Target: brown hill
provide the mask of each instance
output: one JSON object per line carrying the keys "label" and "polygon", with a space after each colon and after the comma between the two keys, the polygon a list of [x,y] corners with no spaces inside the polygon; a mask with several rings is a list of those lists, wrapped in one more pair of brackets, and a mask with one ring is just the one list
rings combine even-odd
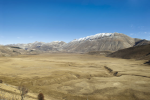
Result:
{"label": "brown hill", "polygon": [[135,45],[133,46],[137,46],[150,44],[150,41],[143,39],[139,39],[135,38]]}
{"label": "brown hill", "polygon": [[132,47],[120,50],[117,51],[108,55],[110,57],[115,57],[127,59],[141,59],[150,60],[150,44],[146,45],[144,45]]}

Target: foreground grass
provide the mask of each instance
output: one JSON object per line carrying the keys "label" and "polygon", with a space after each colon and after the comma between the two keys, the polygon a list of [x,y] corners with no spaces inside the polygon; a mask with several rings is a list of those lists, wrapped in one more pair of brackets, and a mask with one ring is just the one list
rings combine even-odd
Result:
{"label": "foreground grass", "polygon": [[[142,61],[128,60],[122,59],[103,57],[105,56],[71,54],[53,54],[49,55],[44,55],[24,56],[0,58],[0,79],[6,83],[10,84],[14,86],[19,86],[20,82],[29,89],[29,93],[35,93],[35,100],[37,100],[37,96],[40,91],[45,95],[46,100],[87,100],[87,96],[89,100],[146,100],[150,100],[150,83],[150,73],[150,69],[148,66],[141,64],[144,62]],[[114,72],[117,71],[120,76],[114,75],[107,70],[104,66],[111,68]]]}

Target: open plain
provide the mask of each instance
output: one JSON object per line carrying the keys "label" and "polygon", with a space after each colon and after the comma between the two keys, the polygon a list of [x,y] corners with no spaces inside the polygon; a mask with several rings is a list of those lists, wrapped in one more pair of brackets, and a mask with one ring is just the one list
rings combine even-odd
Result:
{"label": "open plain", "polygon": [[[23,55],[12,57],[0,57],[0,78],[5,83],[0,83],[0,90],[6,91],[11,93],[15,93],[14,88],[7,89],[4,85],[5,84],[10,87],[14,86],[18,86],[21,84],[27,87],[31,96],[27,97],[32,100],[36,99],[37,94],[41,92],[45,95],[46,100],[150,100],[150,65],[144,65],[145,60],[123,59],[106,57],[103,55],[76,54],[55,53],[53,54],[27,55]],[[29,100],[28,98],[24,100]]]}

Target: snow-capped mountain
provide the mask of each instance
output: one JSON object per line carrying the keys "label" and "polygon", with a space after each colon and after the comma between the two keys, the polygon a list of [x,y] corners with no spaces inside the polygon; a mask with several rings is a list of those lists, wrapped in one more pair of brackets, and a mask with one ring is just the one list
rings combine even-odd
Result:
{"label": "snow-capped mountain", "polygon": [[113,33],[100,33],[93,35],[81,38],[73,40],[72,42],[77,41],[92,40],[90,41],[97,39],[105,37],[111,37],[109,36],[113,35]]}
{"label": "snow-capped mountain", "polygon": [[81,52],[85,53],[83,52],[98,51],[117,51],[117,50],[126,48],[131,47],[135,45],[135,39],[128,36],[124,34],[120,33],[100,33],[95,35],[84,37],[85,38],[76,39],[68,43],[63,46],[63,50],[69,52]]}
{"label": "snow-capped mountain", "polygon": [[45,52],[76,52],[83,53],[93,51],[116,51],[121,49],[128,48],[134,46],[141,45],[150,44],[150,41],[139,39],[132,38],[124,34],[120,33],[100,33],[93,35],[77,39],[70,41],[72,42],[66,43],[62,41],[54,41],[49,43],[39,42],[37,41],[33,43],[23,44],[11,44],[8,46],[17,46],[21,48],[25,49],[29,51],[32,50],[32,51],[35,50]]}

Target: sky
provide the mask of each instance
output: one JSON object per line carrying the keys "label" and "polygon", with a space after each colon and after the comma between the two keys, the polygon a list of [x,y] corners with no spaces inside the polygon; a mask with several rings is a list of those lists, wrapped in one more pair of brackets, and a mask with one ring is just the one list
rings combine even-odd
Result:
{"label": "sky", "polygon": [[45,42],[60,41],[70,42],[72,40],[100,33],[113,33],[115,32],[122,33],[134,38],[138,38],[150,40],[150,0],[0,0],[0,44],[28,43],[31,43],[37,41]]}

